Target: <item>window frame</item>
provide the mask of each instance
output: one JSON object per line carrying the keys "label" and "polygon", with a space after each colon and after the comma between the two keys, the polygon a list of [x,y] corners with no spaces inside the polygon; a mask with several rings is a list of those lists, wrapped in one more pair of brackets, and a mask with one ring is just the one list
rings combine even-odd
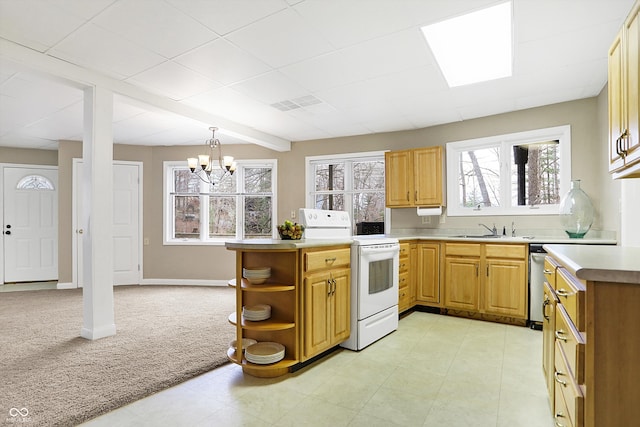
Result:
{"label": "window frame", "polygon": [[[355,193],[353,186],[353,182],[351,168],[345,168],[345,190],[325,191],[315,191],[315,171],[313,166],[317,163],[348,163],[364,161],[381,161],[384,165],[385,157],[385,152],[390,150],[383,151],[378,151],[336,154],[309,156],[305,156],[305,204],[307,208],[315,209],[315,196],[318,194],[343,194],[345,199],[345,209],[349,213],[352,226],[352,231],[354,235],[356,231],[355,219],[353,216],[353,200],[351,196]],[[390,233],[391,209],[385,206],[384,210],[385,226],[385,233]],[[381,190],[384,195],[385,192],[384,185]]]}
{"label": "window frame", "polygon": [[236,224],[235,237],[213,238],[208,238],[209,208],[209,193],[201,190],[197,195],[201,197],[200,234],[199,239],[173,238],[173,205],[170,197],[173,190],[173,171],[177,169],[189,170],[185,161],[163,161],[163,245],[184,245],[199,246],[203,245],[222,246],[229,240],[240,240],[245,239],[244,232],[244,211],[245,205],[243,196],[251,196],[255,193],[245,193],[244,188],[244,170],[250,168],[271,168],[272,172],[271,182],[272,188],[270,195],[272,199],[272,210],[271,214],[272,238],[277,238],[277,159],[245,159],[236,161],[237,167],[236,172],[231,176],[224,179],[236,179],[236,192],[227,194],[235,198],[236,208]]}
{"label": "window frame", "polygon": [[[559,211],[559,204],[547,205],[522,205],[512,205],[511,175],[511,151],[513,146],[547,140],[559,140],[560,174],[560,187],[559,194],[564,195],[569,191],[571,179],[571,125],[566,125],[473,139],[450,142],[446,143],[447,185],[447,216],[489,216],[512,215],[518,216],[527,215],[557,215]],[[500,192],[501,206],[495,206],[475,208],[459,206],[460,192],[459,178],[460,174],[459,159],[460,154],[469,150],[492,147],[500,147]]]}

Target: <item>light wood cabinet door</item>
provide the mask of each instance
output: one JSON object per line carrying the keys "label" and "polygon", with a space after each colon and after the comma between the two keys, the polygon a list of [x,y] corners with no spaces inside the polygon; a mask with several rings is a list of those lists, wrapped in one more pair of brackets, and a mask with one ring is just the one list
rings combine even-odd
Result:
{"label": "light wood cabinet door", "polygon": [[494,259],[486,261],[485,312],[491,314],[511,316],[525,318],[527,307],[526,264],[524,260],[511,260]]}
{"label": "light wood cabinet door", "polygon": [[414,200],[416,206],[443,206],[442,167],[442,146],[424,148],[413,150]]}
{"label": "light wood cabinet door", "polygon": [[472,311],[479,311],[479,290],[480,282],[479,277],[480,259],[447,257],[445,260],[445,306],[448,308]]}
{"label": "light wood cabinet door", "polygon": [[634,163],[640,160],[640,105],[639,94],[640,88],[639,84],[640,76],[640,2],[636,2],[630,14],[626,20],[624,26],[626,60],[625,63],[625,106],[627,121],[626,125],[628,134],[626,144],[626,154],[625,163],[629,165]]}
{"label": "light wood cabinet door", "polygon": [[385,195],[387,207],[405,207],[413,205],[414,194],[413,181],[414,183],[413,172],[413,159],[411,150],[402,150],[404,151],[385,152]]}
{"label": "light wood cabinet door", "polygon": [[331,288],[329,282],[330,276],[328,271],[309,275],[304,280],[304,344],[305,356],[310,357],[330,347],[331,337],[330,324],[329,320],[331,299],[330,301],[330,294]]}
{"label": "light wood cabinet door", "polygon": [[334,282],[332,293],[330,296],[330,303],[331,323],[330,327],[331,341],[331,346],[339,343],[347,339],[350,335],[350,271],[349,269],[333,270],[330,275]]}
{"label": "light wood cabinet door", "polygon": [[640,1],[636,1],[631,10],[620,31],[616,36],[608,52],[608,95],[609,117],[609,170],[615,178],[631,178],[640,177],[640,30]]}
{"label": "light wood cabinet door", "polygon": [[347,267],[340,269],[335,269],[307,275],[304,280],[304,341],[305,358],[309,358],[326,350],[347,339],[350,334],[350,271]]}
{"label": "light wood cabinet door", "polygon": [[620,138],[624,129],[624,121],[623,116],[624,112],[623,101],[623,60],[622,31],[620,31],[616,37],[608,52],[608,86],[609,130],[609,171],[616,171],[620,169],[624,166],[624,159],[621,153],[621,142]]}
{"label": "light wood cabinet door", "polygon": [[443,206],[443,180],[442,176],[443,146],[438,146],[415,149],[389,152],[385,152],[385,173],[386,207]]}
{"label": "light wood cabinet door", "polygon": [[550,399],[549,401],[553,410],[553,404],[555,400],[554,360],[555,353],[555,343],[556,315],[555,313],[558,301],[552,288],[549,283],[545,283],[543,297],[543,322],[542,326],[543,338],[543,356],[542,365],[548,392]]}
{"label": "light wood cabinet door", "polygon": [[440,245],[436,243],[423,244],[417,245],[418,259],[418,274],[417,299],[418,301],[436,304],[440,304],[440,261],[439,257],[440,249]]}

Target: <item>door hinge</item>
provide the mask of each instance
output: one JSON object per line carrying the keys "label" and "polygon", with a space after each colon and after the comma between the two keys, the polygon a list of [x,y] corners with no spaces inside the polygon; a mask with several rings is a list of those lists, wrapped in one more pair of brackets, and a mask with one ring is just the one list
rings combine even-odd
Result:
{"label": "door hinge", "polygon": [[140,264],[138,264],[138,271],[140,271]]}

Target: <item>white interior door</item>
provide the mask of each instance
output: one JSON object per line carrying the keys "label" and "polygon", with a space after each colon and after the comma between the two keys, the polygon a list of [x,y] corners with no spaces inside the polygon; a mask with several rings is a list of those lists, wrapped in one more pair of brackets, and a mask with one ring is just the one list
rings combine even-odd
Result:
{"label": "white interior door", "polygon": [[[140,171],[141,167],[140,163],[114,162],[113,169],[114,176],[113,219],[114,285],[139,284],[141,275],[141,252],[140,237],[141,233],[140,208],[140,198],[141,190]],[[74,166],[74,227],[75,231],[74,260],[75,273],[74,281],[78,287],[83,287],[82,260],[82,235],[77,225],[82,217],[80,198],[82,191],[82,161],[75,161]]]}
{"label": "white interior door", "polygon": [[58,170],[53,168],[23,167],[12,167],[8,166],[3,168],[3,210],[4,226],[3,231],[4,251],[4,283],[58,280]]}

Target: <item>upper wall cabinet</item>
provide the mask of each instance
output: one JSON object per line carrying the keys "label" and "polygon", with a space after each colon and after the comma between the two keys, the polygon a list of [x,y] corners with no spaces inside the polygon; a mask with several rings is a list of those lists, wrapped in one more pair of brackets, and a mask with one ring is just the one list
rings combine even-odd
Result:
{"label": "upper wall cabinet", "polygon": [[609,169],[614,179],[640,177],[640,137],[639,126],[640,118],[639,97],[640,65],[640,0],[636,1],[609,51],[608,80],[609,128]]}
{"label": "upper wall cabinet", "polygon": [[391,208],[404,207],[432,207],[443,206],[443,185],[442,176],[443,146],[438,146],[415,149],[389,152],[385,152],[385,174],[386,206]]}

